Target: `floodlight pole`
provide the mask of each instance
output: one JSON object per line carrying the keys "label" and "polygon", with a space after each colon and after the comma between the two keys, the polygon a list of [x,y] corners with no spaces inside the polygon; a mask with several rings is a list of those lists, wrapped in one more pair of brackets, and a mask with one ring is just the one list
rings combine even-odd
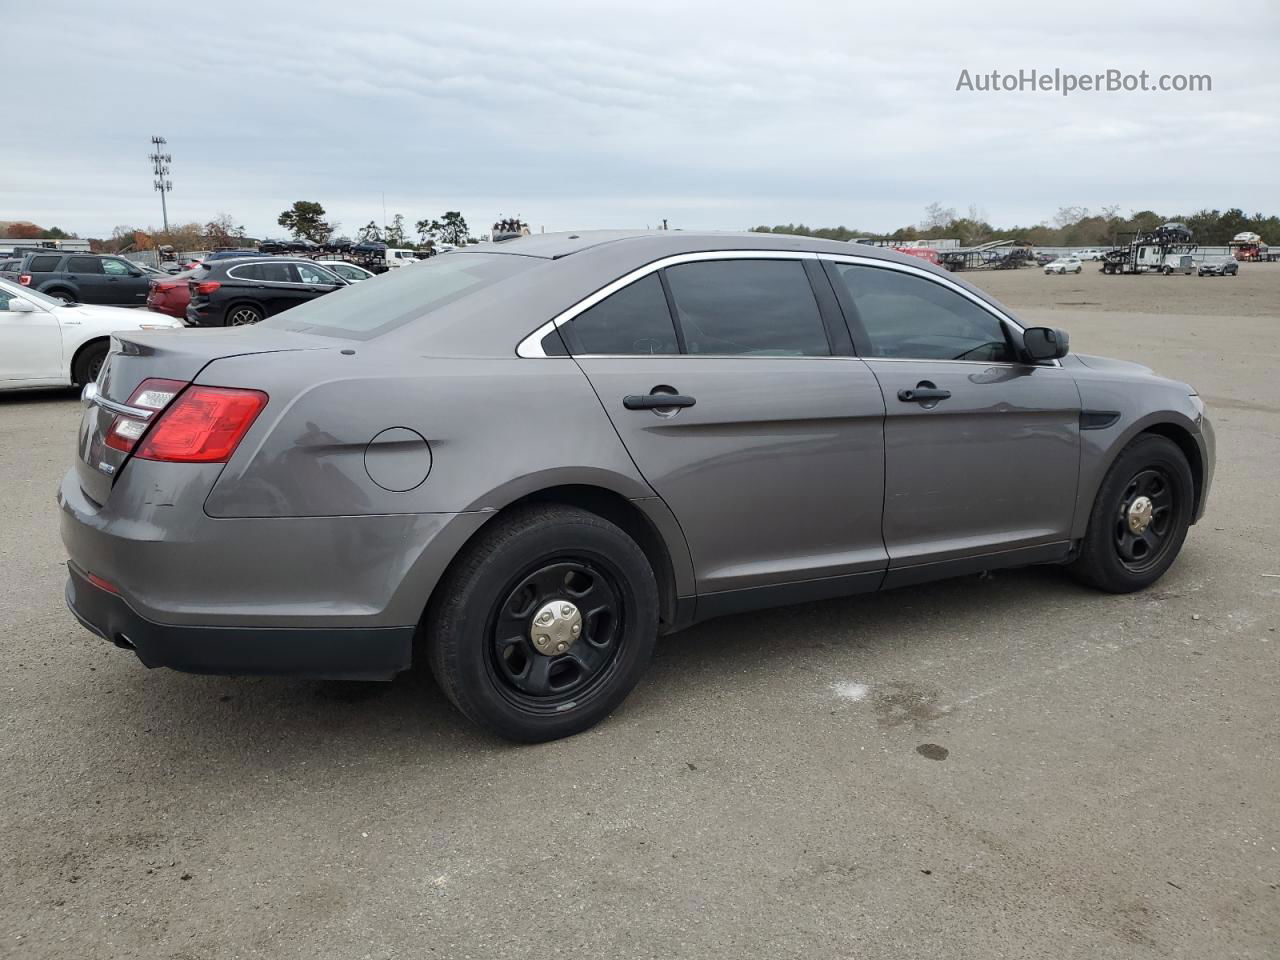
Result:
{"label": "floodlight pole", "polygon": [[169,232],[166,195],[172,188],[172,182],[168,178],[172,155],[161,151],[167,142],[165,138],[154,135],[151,139],[154,151],[149,157],[153,164],[153,172],[155,177],[154,189],[160,193],[162,204],[162,214],[165,234]]}

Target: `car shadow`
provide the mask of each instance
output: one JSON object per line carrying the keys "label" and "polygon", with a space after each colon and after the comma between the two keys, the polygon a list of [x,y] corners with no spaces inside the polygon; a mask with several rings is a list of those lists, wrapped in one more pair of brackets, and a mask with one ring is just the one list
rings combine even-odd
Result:
{"label": "car shadow", "polygon": [[38,405],[42,404],[61,403],[77,400],[80,393],[80,387],[54,387],[50,388],[29,388],[0,391],[0,406]]}
{"label": "car shadow", "polygon": [[[220,784],[262,775],[263,770],[305,778],[341,776],[373,764],[429,762],[443,771],[462,768],[476,758],[524,749],[479,731],[455,710],[435,684],[421,655],[412,670],[387,683],[286,678],[199,677],[162,670],[147,671],[123,652],[110,651],[110,697],[77,694],[91,724],[125,724],[133,728],[140,761],[161,763],[175,775],[205,779],[215,772]],[[1107,597],[1081,589],[1055,568],[1029,568],[890,591],[737,615],[704,623],[661,640],[654,660],[633,696],[596,730],[606,736],[613,721],[632,725],[661,719],[674,701],[703,697],[714,688],[754,689],[793,668],[798,656],[830,662],[833,672],[849,668],[851,659],[875,656],[878,647],[907,648],[921,659],[955,652],[956,625],[972,636],[986,623],[1025,617],[1029,609],[1039,618],[1067,618],[1080,602],[1106,602]],[[553,743],[533,750],[559,750]]]}

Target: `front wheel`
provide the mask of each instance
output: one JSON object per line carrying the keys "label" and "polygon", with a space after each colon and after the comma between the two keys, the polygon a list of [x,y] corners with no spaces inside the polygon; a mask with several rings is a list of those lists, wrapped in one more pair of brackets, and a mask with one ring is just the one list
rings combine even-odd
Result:
{"label": "front wheel", "polygon": [[1168,438],[1153,434],[1140,434],[1121,452],[1108,471],[1098,491],[1078,557],[1067,568],[1075,579],[1107,592],[1126,593],[1142,589],[1159,579],[1176,559],[1190,525],[1194,499],[1194,481],[1187,460],[1179,447]]}
{"label": "front wheel", "polygon": [[498,518],[462,554],[435,590],[425,622],[431,669],[441,689],[466,717],[501,737],[524,742],[541,742],[568,736],[593,726],[618,706],[636,684],[657,644],[658,594],[653,571],[641,547],[617,526],[591,513],[560,505],[534,505]]}
{"label": "front wheel", "polygon": [[75,358],[72,371],[73,381],[77,386],[95,382],[107,355],[109,344],[106,340],[92,343],[82,348]]}

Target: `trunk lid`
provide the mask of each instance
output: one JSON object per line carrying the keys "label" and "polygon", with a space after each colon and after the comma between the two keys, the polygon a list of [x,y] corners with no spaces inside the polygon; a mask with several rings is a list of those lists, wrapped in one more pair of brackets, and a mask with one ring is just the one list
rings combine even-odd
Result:
{"label": "trunk lid", "polygon": [[316,349],[339,349],[344,342],[289,331],[247,327],[199,331],[184,329],[118,332],[112,336],[111,347],[96,383],[99,398],[84,409],[77,444],[77,475],[84,494],[100,506],[106,502],[114,482],[130,454],[107,445],[106,436],[117,416],[106,404],[127,405],[134,391],[146,379],[161,378],[189,384],[208,363],[231,356]]}

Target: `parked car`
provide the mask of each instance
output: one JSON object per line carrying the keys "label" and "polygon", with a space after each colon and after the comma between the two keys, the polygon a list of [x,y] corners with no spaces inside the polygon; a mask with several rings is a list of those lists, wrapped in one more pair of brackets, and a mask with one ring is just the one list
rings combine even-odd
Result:
{"label": "parked car", "polygon": [[59,490],[62,535],[70,558],[67,600],[82,624],[154,666],[227,674],[286,673],[384,680],[410,666],[417,636],[443,692],[471,719],[510,739],[540,741],[580,732],[615,710],[642,674],[658,636],[718,615],[1034,563],[1063,564],[1082,582],[1119,594],[1151,585],[1172,565],[1190,525],[1203,515],[1214,471],[1214,434],[1195,389],[1132,363],[1070,354],[1064,331],[1026,326],[987,294],[922,261],[887,250],[777,234],[590,233],[537,235],[452,254],[320,297],[252,327],[209,335],[125,334],[87,395],[78,457]]}
{"label": "parked car", "polygon": [[361,266],[344,261],[337,261],[326,260],[318,261],[319,265],[336,274],[342,279],[351,283],[373,278],[375,274]]}
{"label": "parked car", "polygon": [[1082,272],[1082,264],[1079,258],[1073,257],[1066,257],[1057,259],[1045,265],[1044,269],[1045,275],[1073,273],[1078,274]]}
{"label": "parked car", "polygon": [[1094,248],[1076,251],[1071,257],[1083,261],[1095,261],[1101,259],[1103,255],[1103,251],[1099,249]]}
{"label": "parked car", "polygon": [[188,281],[198,273],[198,269],[184,271],[174,275],[151,279],[146,305],[150,310],[168,315],[185,321],[187,307],[190,300],[190,289]]}
{"label": "parked car", "polygon": [[[1239,264],[1233,257],[1223,256],[1205,257],[1197,267],[1197,276],[1224,276],[1228,275],[1235,276],[1239,274]],[[4,267],[0,265],[0,271]]]}
{"label": "parked car", "polygon": [[60,386],[92,382],[97,376],[107,352],[110,334],[116,331],[156,330],[182,327],[181,323],[136,310],[79,304],[71,305],[27,287],[0,278],[0,390]]}
{"label": "parked car", "polygon": [[204,263],[209,263],[225,259],[237,259],[247,257],[255,257],[260,256],[260,251],[252,249],[223,249],[212,251],[205,255],[200,261]]}
{"label": "parked car", "polygon": [[70,254],[52,251],[45,253],[30,253],[23,256],[18,272],[18,283],[66,302],[122,306],[141,306],[145,303],[149,286],[149,275],[140,266],[120,257],[78,253]]}
{"label": "parked car", "polygon": [[252,324],[347,285],[346,281],[313,261],[272,257],[257,257],[244,259],[230,259],[202,265],[187,278],[190,297],[185,317],[188,324],[194,326],[236,326]]}
{"label": "parked car", "polygon": [[1044,266],[1058,259],[1054,255],[1046,253],[1037,253],[1033,256],[1037,265]]}
{"label": "parked car", "polygon": [[416,263],[423,259],[415,250],[404,248],[386,248],[384,255],[387,268],[395,268]]}
{"label": "parked car", "polygon": [[17,258],[0,258],[0,278],[17,282],[20,270],[21,263],[21,259]]}

